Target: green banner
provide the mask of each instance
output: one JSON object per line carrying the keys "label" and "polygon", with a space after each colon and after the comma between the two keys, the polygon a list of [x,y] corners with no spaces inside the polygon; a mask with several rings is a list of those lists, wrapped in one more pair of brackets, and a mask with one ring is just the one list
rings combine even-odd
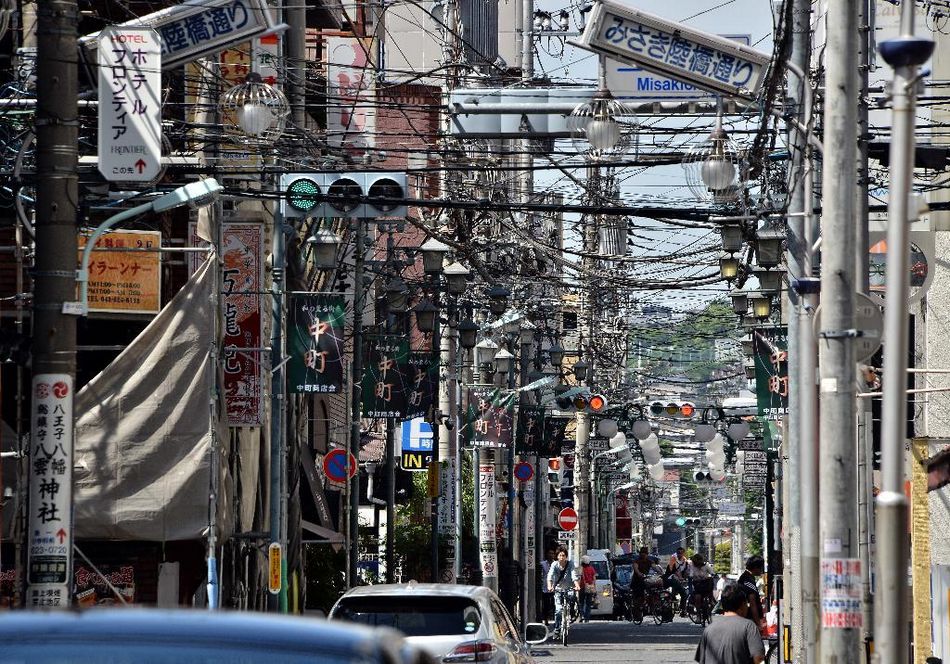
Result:
{"label": "green banner", "polygon": [[408,377],[405,420],[419,417],[428,418],[437,399],[439,378],[437,358],[432,352],[426,351],[410,352],[408,360]]}
{"label": "green banner", "polygon": [[405,418],[407,410],[406,398],[411,389],[414,374],[409,365],[409,343],[407,338],[394,335],[384,335],[369,338],[364,346],[364,370],[362,380],[362,398],[363,418]]}
{"label": "green banner", "polygon": [[788,413],[788,396],[790,388],[790,380],[788,374],[787,327],[780,327],[753,329],[753,346],[758,414],[768,420],[779,420]]}
{"label": "green banner", "polygon": [[543,446],[545,411],[544,407],[532,406],[521,406],[519,409],[518,426],[516,442],[516,453],[526,455],[537,455]]}
{"label": "green banner", "polygon": [[469,389],[467,418],[463,433],[467,444],[477,447],[509,447],[513,444],[515,392],[489,386],[476,386]]}
{"label": "green banner", "polygon": [[288,364],[288,391],[292,393],[340,393],[344,382],[343,344],[345,303],[342,297],[321,295],[291,295],[288,299],[288,309],[287,344],[289,357]]}

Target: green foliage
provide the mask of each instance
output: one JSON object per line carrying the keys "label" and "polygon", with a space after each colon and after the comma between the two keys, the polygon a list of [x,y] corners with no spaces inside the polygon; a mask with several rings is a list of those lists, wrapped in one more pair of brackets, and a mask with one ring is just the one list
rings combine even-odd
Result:
{"label": "green foliage", "polygon": [[311,610],[321,610],[326,614],[346,589],[345,578],[346,561],[345,548],[335,552],[329,545],[305,545],[306,593],[306,609]]}
{"label": "green foliage", "polygon": [[717,574],[726,574],[731,572],[732,552],[732,541],[720,542],[715,547],[715,554],[714,569]]}

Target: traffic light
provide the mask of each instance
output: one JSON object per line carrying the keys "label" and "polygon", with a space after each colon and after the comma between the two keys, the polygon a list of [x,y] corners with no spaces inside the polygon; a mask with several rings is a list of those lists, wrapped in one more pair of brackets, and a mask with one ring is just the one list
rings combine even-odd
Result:
{"label": "traffic light", "polygon": [[655,401],[650,404],[649,410],[652,416],[657,417],[670,417],[680,419],[691,419],[696,413],[696,406],[691,402]]}
{"label": "traffic light", "polygon": [[593,394],[585,395],[580,394],[572,396],[558,396],[555,401],[559,410],[564,411],[585,412],[593,414],[603,414],[607,409],[608,405],[606,397],[600,394]]}
{"label": "traffic light", "polygon": [[286,219],[317,217],[374,218],[381,217],[405,217],[408,212],[405,202],[408,193],[406,173],[370,172],[351,172],[347,173],[288,173],[281,175],[279,186],[282,193],[281,210]]}
{"label": "traffic light", "polygon": [[684,517],[680,516],[682,517],[677,518],[675,522],[677,526],[682,527],[695,527],[700,525],[701,521],[700,517]]}

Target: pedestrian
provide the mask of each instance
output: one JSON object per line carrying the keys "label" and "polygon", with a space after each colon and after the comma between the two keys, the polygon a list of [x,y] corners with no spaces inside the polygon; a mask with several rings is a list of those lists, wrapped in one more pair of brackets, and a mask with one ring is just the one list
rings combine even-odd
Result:
{"label": "pedestrian", "polygon": [[758,628],[747,618],[748,604],[746,592],[736,581],[728,580],[724,584],[720,599],[724,613],[706,627],[695,653],[694,660],[700,664],[761,664],[764,660],[765,653],[762,639]]}
{"label": "pedestrian", "polygon": [[580,618],[582,623],[589,623],[591,612],[596,595],[596,571],[591,563],[589,555],[583,555],[581,559],[580,582],[581,580],[580,603]]}
{"label": "pedestrian", "polygon": [[569,561],[567,549],[562,546],[558,548],[556,560],[551,566],[547,579],[547,583],[550,590],[554,594],[555,608],[554,639],[559,638],[563,611],[568,611],[570,617],[571,605],[574,599],[573,593],[580,589],[580,576],[573,562]]}
{"label": "pedestrian", "polygon": [[761,556],[753,555],[747,559],[745,570],[736,581],[745,593],[749,603],[749,609],[747,618],[755,624],[758,629],[764,627],[764,613],[756,579],[764,573],[764,560]]}
{"label": "pedestrian", "polygon": [[553,618],[554,604],[554,599],[553,592],[549,589],[547,581],[549,571],[556,558],[556,549],[552,547],[547,547],[545,554],[545,558],[541,563],[541,569],[542,573],[541,580],[541,620],[547,627],[549,619]]}

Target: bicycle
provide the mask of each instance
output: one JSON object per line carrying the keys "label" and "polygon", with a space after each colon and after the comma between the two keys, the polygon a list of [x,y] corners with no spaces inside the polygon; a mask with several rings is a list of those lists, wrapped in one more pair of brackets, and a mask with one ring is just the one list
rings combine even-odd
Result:
{"label": "bicycle", "polygon": [[570,625],[572,621],[576,603],[576,597],[574,589],[556,589],[555,594],[560,597],[561,611],[560,638],[563,646],[567,646],[569,642],[569,635]]}
{"label": "bicycle", "polygon": [[765,655],[764,664],[777,664],[781,661],[779,647],[780,641],[777,637],[766,639],[769,645]]}
{"label": "bicycle", "polygon": [[713,609],[713,605],[712,596],[707,593],[696,593],[694,592],[689,594],[687,601],[687,615],[693,623],[698,625],[703,626],[711,622]]}

